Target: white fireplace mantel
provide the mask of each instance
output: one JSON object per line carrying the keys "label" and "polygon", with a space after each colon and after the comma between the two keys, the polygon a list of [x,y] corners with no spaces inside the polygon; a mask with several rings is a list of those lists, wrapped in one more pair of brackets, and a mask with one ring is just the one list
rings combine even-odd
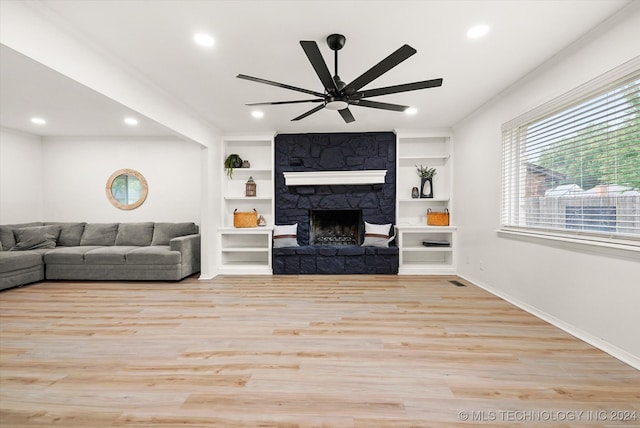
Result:
{"label": "white fireplace mantel", "polygon": [[380,184],[384,183],[387,170],[358,170],[356,171],[318,171],[296,172],[283,172],[285,179],[285,184],[288,186],[313,185],[353,185],[376,184]]}

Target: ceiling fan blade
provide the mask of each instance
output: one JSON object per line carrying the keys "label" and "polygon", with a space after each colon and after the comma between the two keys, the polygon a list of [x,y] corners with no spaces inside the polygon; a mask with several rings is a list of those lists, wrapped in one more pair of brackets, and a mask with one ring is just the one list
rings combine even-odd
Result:
{"label": "ceiling fan blade", "polygon": [[324,97],[324,94],[317,92],[280,83],[268,80],[241,74],[239,74],[235,77],[242,79],[251,81],[270,85],[283,88],[305,93],[320,97]]}
{"label": "ceiling fan blade", "polygon": [[411,83],[391,86],[369,90],[361,91],[362,97],[372,97],[403,92],[423,89],[437,87],[441,86],[443,82],[443,78],[438,78],[440,79],[435,79]]}
{"label": "ceiling fan blade", "polygon": [[290,121],[297,121],[302,119],[324,108],[324,104],[321,105],[316,107],[293,119]]}
{"label": "ceiling fan blade", "polygon": [[372,108],[388,110],[403,112],[410,107],[406,106],[394,104],[380,102],[367,100],[361,100],[357,103],[351,104],[353,105]]}
{"label": "ceiling fan blade", "polygon": [[348,107],[346,108],[338,111],[346,123],[350,123],[355,121],[355,119]]}
{"label": "ceiling fan blade", "polygon": [[374,66],[343,88],[343,92],[348,94],[355,92],[388,71],[416,53],[418,51],[406,44],[401,47]]}
{"label": "ceiling fan blade", "polygon": [[283,101],[271,102],[249,103],[245,105],[249,106],[270,105],[292,104],[303,103],[314,102],[312,103],[318,102],[322,102],[325,100],[323,99],[311,99],[307,100],[303,100]]}
{"label": "ceiling fan blade", "polygon": [[329,94],[336,94],[338,90],[319,49],[315,41],[299,41],[310,62],[323,85]]}

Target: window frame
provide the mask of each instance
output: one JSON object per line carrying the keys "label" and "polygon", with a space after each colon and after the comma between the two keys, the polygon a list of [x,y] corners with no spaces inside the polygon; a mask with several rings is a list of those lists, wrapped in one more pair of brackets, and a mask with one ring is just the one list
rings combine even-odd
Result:
{"label": "window frame", "polygon": [[[635,57],[610,71],[503,124],[501,133],[502,137],[500,223],[498,235],[502,237],[525,240],[538,243],[547,241],[555,246],[564,246],[568,245],[572,248],[591,251],[590,247],[605,249],[616,254],[628,251],[635,253],[640,252],[640,237],[630,236],[608,236],[568,229],[555,229],[512,224],[521,218],[518,212],[527,182],[521,178],[521,174],[512,171],[524,168],[521,157],[523,144],[514,143],[513,139],[524,143],[521,133],[523,128],[538,121],[570,109],[628,80],[640,78],[640,57]],[[518,163],[514,168],[513,161]],[[637,254],[632,255],[637,259]],[[507,204],[512,205],[508,209]]]}

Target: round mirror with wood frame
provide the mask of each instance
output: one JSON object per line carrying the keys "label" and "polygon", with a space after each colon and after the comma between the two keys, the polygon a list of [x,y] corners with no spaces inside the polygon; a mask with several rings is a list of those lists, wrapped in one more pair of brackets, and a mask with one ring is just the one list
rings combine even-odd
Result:
{"label": "round mirror with wood frame", "polygon": [[122,169],[113,173],[109,178],[106,185],[106,193],[109,200],[115,207],[124,210],[131,210],[140,206],[146,199],[148,192],[148,185],[143,175],[137,171],[130,169]]}

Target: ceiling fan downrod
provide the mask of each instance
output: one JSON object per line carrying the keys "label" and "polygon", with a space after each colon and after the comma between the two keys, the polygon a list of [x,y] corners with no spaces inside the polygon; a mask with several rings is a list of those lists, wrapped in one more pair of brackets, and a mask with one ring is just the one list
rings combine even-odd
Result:
{"label": "ceiling fan downrod", "polygon": [[334,75],[333,79],[339,92],[346,86],[346,83],[341,80],[338,74],[338,51],[344,47],[346,40],[345,36],[340,34],[332,34],[327,37],[327,43],[330,49],[334,51]]}

